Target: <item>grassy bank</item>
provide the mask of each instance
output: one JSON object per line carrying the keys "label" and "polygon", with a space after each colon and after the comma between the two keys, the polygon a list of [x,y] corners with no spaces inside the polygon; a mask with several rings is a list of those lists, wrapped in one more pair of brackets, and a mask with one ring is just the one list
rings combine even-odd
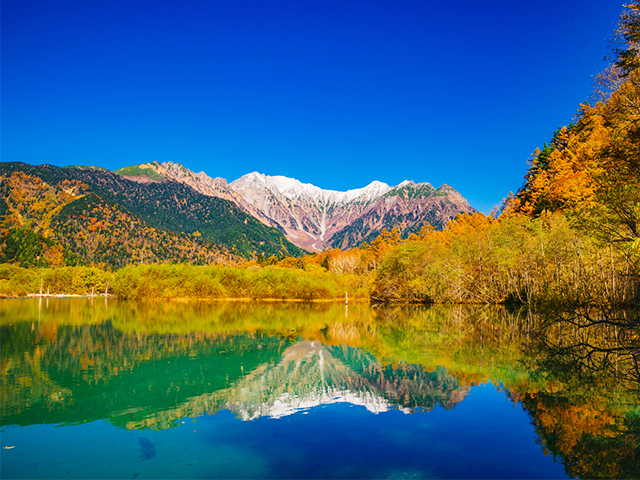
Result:
{"label": "grassy bank", "polygon": [[122,299],[150,299],[191,298],[214,299],[297,300],[304,301],[344,299],[346,294],[351,299],[369,299],[371,276],[345,273],[337,274],[318,266],[310,266],[305,269],[283,267],[275,265],[262,267],[257,265],[247,267],[201,266],[182,264],[156,264],[125,267],[115,272],[110,272],[93,267],[73,267],[30,269],[5,264],[0,266],[0,297],[22,297],[36,293],[85,295],[111,293]]}

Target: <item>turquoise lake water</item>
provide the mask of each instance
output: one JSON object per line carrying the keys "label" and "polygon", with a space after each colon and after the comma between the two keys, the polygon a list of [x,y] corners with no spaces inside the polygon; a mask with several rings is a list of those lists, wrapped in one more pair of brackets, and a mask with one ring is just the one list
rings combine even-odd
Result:
{"label": "turquoise lake water", "polygon": [[531,354],[527,320],[498,309],[409,309],[377,312],[367,305],[358,306],[286,304],[141,304],[74,299],[43,302],[28,300],[0,300],[2,319],[2,376],[1,477],[9,478],[568,478],[589,473],[631,472],[637,456],[637,410],[627,411],[593,388],[541,369],[540,352]]}

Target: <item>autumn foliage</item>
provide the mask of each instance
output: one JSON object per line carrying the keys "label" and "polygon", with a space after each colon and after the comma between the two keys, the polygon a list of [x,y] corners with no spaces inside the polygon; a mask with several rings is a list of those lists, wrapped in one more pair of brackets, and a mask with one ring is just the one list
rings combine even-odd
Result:
{"label": "autumn foliage", "polygon": [[224,263],[237,259],[227,249],[202,240],[195,235],[177,234],[154,228],[119,205],[91,191],[85,183],[72,180],[63,180],[55,184],[50,184],[37,177],[18,171],[0,179],[0,189],[5,214],[0,224],[0,260],[25,267],[55,267],[79,265],[95,266],[105,269],[115,269],[133,263],[139,264],[171,261],[203,264]]}

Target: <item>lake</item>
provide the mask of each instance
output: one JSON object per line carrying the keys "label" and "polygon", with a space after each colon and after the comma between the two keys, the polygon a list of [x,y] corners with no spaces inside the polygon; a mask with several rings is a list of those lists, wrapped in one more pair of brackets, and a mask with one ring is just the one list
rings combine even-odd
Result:
{"label": "lake", "polygon": [[625,358],[616,356],[616,366],[590,375],[549,345],[567,337],[567,331],[555,331],[542,341],[535,334],[538,319],[528,312],[494,307],[377,307],[366,304],[225,302],[128,302],[102,299],[40,299],[0,300],[2,368],[1,478],[517,478],[639,477],[640,414],[636,378],[621,374]]}

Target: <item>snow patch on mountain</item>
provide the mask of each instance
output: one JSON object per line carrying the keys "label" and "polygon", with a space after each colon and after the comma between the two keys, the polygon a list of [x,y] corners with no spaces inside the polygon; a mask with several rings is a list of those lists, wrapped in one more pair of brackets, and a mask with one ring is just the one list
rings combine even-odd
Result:
{"label": "snow patch on mountain", "polygon": [[375,200],[392,189],[388,184],[378,181],[374,181],[362,188],[349,190],[344,192],[324,189],[311,184],[302,183],[298,180],[282,176],[270,176],[256,172],[252,172],[230,183],[230,188],[239,193],[250,190],[257,191],[261,189],[266,190],[273,194],[279,194],[292,201],[302,201],[327,207],[333,205],[343,205],[353,202],[369,202]]}

